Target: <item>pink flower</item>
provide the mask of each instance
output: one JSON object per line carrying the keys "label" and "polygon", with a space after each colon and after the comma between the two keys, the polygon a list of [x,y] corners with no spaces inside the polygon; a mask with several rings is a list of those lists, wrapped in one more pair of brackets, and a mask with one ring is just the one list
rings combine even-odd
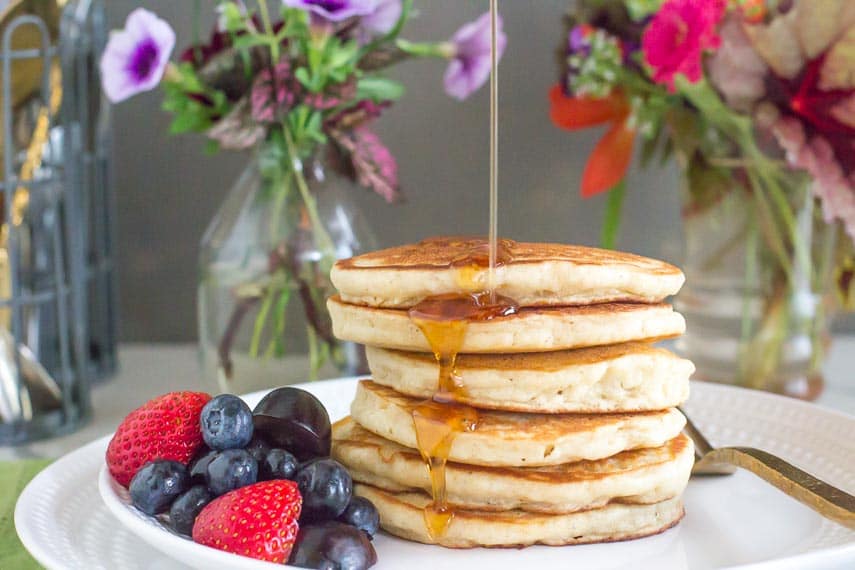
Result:
{"label": "pink flower", "polygon": [[155,14],[142,8],[136,8],[127,18],[124,29],[114,32],[110,37],[100,61],[102,87],[109,100],[115,104],[139,93],[153,89],[160,83],[175,44],[176,36],[170,25]]}
{"label": "pink flower", "polygon": [[855,241],[855,173],[847,178],[836,158],[832,146],[823,137],[818,136],[808,139],[802,124],[799,120],[791,117],[781,117],[772,125],[771,131],[786,153],[787,162],[792,166],[807,171],[812,179],[812,191],[821,201],[825,220],[829,223],[836,219],[841,220],[849,236]]}
{"label": "pink flower", "polygon": [[748,111],[766,94],[765,78],[769,69],[754,49],[744,31],[739,17],[733,14],[725,18],[720,28],[721,46],[708,60],[708,69],[711,82],[721,93],[729,105],[739,111]]}
{"label": "pink flower", "polygon": [[[450,96],[459,100],[464,100],[483,85],[489,77],[491,69],[491,18],[489,12],[484,14],[474,21],[464,25],[455,33],[451,40],[453,52],[453,58],[446,71],[444,78],[445,91]],[[498,56],[500,59],[508,42],[502,28],[502,20],[498,17],[497,24],[497,42]]]}
{"label": "pink flower", "polygon": [[644,32],[642,39],[642,48],[646,63],[652,68],[654,81],[668,86],[670,91],[674,91],[674,79],[677,74],[682,74],[693,84],[702,78],[702,56],[704,51],[717,48],[721,41],[716,32],[716,26],[723,16],[726,8],[726,0],[667,0],[654,17]]}

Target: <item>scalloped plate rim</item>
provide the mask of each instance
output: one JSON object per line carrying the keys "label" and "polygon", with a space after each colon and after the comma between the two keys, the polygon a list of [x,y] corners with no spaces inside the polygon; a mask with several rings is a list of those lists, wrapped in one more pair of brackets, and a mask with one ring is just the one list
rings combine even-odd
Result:
{"label": "scalloped plate rim", "polygon": [[[138,513],[123,500],[113,487],[117,485],[108,474],[102,462],[97,473],[98,490],[108,510],[112,513],[132,532],[159,550],[166,552],[169,547],[191,550],[205,559],[205,565],[212,560],[231,568],[259,569],[272,567],[271,563],[240,557],[196,544],[189,540],[172,533],[161,526],[153,523],[154,519]],[[43,544],[28,522],[28,514],[39,502],[38,489],[62,472],[63,467],[93,453],[102,453],[112,435],[108,435],[83,446],[63,456],[35,477],[20,496],[15,511],[15,524],[22,542],[38,561],[49,568],[64,568],[62,560]],[[849,542],[828,548],[808,551],[731,567],[747,569],[774,568],[800,568],[807,564],[827,566],[833,564],[855,562],[855,537]],[[800,408],[810,414],[818,414],[835,420],[849,422],[855,427],[855,418],[844,413],[812,404],[753,390],[694,381],[692,385],[704,391],[740,394],[746,398],[763,400],[770,398],[786,406]],[[360,377],[348,377],[300,385],[311,389],[335,383],[352,384]],[[243,397],[251,402],[260,398],[267,390],[249,394]],[[168,551],[169,555],[177,560],[183,560],[185,556],[175,557],[174,551]],[[194,557],[193,566],[203,562]],[[280,568],[292,566],[275,565]],[[688,408],[692,407],[691,399]]]}

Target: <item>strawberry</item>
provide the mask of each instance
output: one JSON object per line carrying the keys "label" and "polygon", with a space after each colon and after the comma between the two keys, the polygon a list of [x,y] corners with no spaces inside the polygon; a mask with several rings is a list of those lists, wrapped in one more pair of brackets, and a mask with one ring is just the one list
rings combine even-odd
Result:
{"label": "strawberry", "polygon": [[173,460],[187,465],[203,444],[200,423],[201,409],[212,397],[206,393],[184,391],[168,393],[153,399],[127,415],[116,431],[107,448],[106,460],[109,471],[117,482],[127,487],[138,470],[148,462],[157,459]]}
{"label": "strawberry", "polygon": [[283,564],[289,557],[299,530],[298,521],[302,506],[302,498],[295,482],[284,480],[272,480],[251,485],[232,491],[212,501],[199,514],[194,524],[192,537],[195,542],[218,549],[261,560]]}

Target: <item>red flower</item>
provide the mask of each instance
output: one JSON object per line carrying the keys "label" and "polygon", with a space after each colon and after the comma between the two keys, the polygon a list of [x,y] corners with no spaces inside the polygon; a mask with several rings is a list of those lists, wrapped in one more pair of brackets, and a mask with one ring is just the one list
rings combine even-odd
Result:
{"label": "red flower", "polygon": [[723,16],[726,8],[726,0],[668,0],[655,15],[642,36],[642,48],[646,63],[652,68],[654,81],[668,86],[670,90],[674,91],[674,77],[678,74],[682,74],[692,83],[699,81],[703,75],[702,64],[703,51],[717,48],[721,41],[716,32],[716,26]]}
{"label": "red flower", "polygon": [[593,98],[581,96],[573,97],[565,95],[561,86],[556,84],[550,92],[551,110],[551,119],[557,126],[570,130],[576,130],[603,124],[610,124],[610,128],[605,135],[598,143],[590,155],[583,174],[581,193],[583,197],[590,197],[610,189],[623,179],[631,161],[635,135],[635,131],[628,121],[630,114],[630,105],[621,91],[615,91],[605,98]]}

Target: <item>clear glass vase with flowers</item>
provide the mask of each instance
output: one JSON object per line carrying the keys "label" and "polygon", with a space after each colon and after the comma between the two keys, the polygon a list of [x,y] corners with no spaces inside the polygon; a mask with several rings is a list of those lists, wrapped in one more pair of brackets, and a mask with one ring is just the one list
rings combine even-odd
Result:
{"label": "clear glass vase with flowers", "polygon": [[[124,29],[113,34],[101,62],[104,91],[114,103],[161,84],[165,95],[164,108],[173,114],[172,133],[204,132],[211,150],[251,151],[250,163],[206,232],[202,245],[199,302],[200,345],[207,375],[216,378],[222,390],[241,392],[318,376],[325,362],[344,372],[359,373],[362,360],[356,347],[343,345],[332,336],[324,299],[333,292],[328,275],[335,260],[374,246],[373,235],[348,198],[356,186],[366,187],[392,203],[400,196],[395,157],[372,130],[372,124],[404,91],[403,86],[383,74],[384,70],[412,58],[442,58],[450,61],[443,82],[447,94],[462,101],[484,84],[490,73],[490,24],[488,14],[460,28],[448,42],[412,42],[400,37],[413,13],[413,0],[222,0],[217,3],[218,23],[209,40],[187,48],[176,63],[170,62],[176,35],[168,23],[141,7],[130,14]],[[290,334],[298,320],[304,324],[304,342]],[[285,359],[295,352],[308,355],[308,359]]]}
{"label": "clear glass vase with flowers", "polygon": [[638,141],[643,163],[675,155],[683,173],[683,204],[687,284],[676,303],[688,320],[688,333],[678,347],[697,363],[698,377],[811,398],[821,389],[821,370],[832,312],[851,302],[852,240],[855,236],[855,54],[851,48],[855,32],[855,3],[832,0],[581,0],[571,17],[562,56],[562,81],[551,90],[551,116],[557,126],[572,130],[605,124],[610,128],[592,152],[582,178],[582,195],[608,194],[603,243],[612,247],[617,239],[625,174]]}

